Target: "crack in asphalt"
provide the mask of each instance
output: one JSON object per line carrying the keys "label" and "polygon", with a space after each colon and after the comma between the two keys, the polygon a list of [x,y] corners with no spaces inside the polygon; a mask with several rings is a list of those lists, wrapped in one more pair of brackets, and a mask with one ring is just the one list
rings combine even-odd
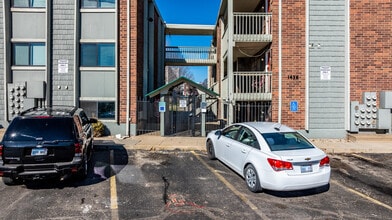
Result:
{"label": "crack in asphalt", "polygon": [[170,184],[168,180],[165,176],[162,176],[162,178],[164,182],[164,186],[163,199],[165,206],[167,203],[169,198],[168,193],[168,189]]}

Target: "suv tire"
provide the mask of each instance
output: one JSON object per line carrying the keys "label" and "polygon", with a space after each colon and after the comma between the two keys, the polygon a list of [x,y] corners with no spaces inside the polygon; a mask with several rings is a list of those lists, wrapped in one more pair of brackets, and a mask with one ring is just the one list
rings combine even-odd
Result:
{"label": "suv tire", "polygon": [[17,185],[21,184],[22,181],[21,180],[10,177],[2,177],[2,180],[5,185],[10,186]]}
{"label": "suv tire", "polygon": [[80,180],[84,180],[87,177],[89,168],[89,161],[87,157],[87,155],[85,155],[83,159],[82,164],[77,174],[77,178]]}

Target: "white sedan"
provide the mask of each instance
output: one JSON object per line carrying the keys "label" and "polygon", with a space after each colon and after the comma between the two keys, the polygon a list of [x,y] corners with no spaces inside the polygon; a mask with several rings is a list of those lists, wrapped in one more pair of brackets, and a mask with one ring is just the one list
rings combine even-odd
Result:
{"label": "white sedan", "polygon": [[301,190],[315,188],[328,185],[331,171],[329,157],[298,132],[293,129],[279,123],[267,122],[247,122],[233,124],[221,130],[216,130],[209,133],[206,140],[206,147],[208,156],[211,160],[217,158],[244,178],[246,182],[248,189],[253,192],[258,192],[264,189],[283,191]]}

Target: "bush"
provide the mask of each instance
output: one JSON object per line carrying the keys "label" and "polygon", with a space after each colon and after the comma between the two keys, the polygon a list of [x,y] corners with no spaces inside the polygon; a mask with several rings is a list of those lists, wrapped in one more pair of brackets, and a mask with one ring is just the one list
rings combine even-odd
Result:
{"label": "bush", "polygon": [[97,123],[92,123],[92,126],[94,130],[94,137],[99,137],[104,136],[105,130],[105,126],[101,121],[97,120]]}

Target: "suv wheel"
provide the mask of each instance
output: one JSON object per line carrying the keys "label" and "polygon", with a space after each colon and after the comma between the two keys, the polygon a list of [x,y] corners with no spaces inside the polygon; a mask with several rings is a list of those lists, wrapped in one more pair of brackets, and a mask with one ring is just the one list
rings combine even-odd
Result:
{"label": "suv wheel", "polygon": [[88,173],[89,163],[87,156],[85,155],[83,159],[82,164],[79,170],[77,175],[79,180],[80,179],[82,180],[86,178]]}
{"label": "suv wheel", "polygon": [[14,178],[10,177],[2,177],[3,182],[4,184],[9,186],[21,184],[19,183],[23,182],[19,179]]}

